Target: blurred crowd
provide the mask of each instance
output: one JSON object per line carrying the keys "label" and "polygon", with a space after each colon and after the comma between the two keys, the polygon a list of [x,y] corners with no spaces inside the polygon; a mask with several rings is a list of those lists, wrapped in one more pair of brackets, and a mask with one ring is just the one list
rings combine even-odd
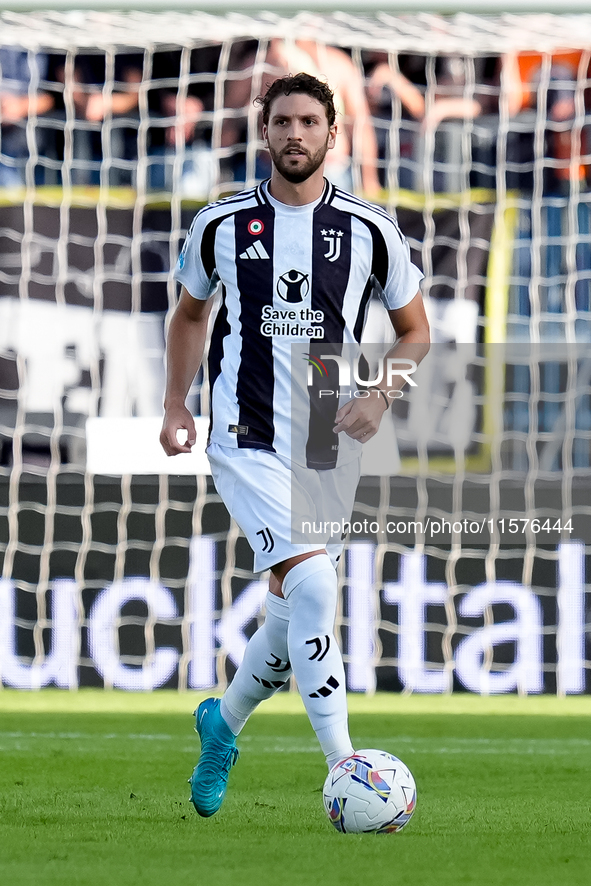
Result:
{"label": "blurred crowd", "polygon": [[565,50],[552,55],[526,52],[498,57],[395,55],[366,50],[352,53],[312,41],[274,39],[264,43],[253,40],[183,49],[137,53],[32,53],[13,46],[0,46],[0,187],[53,184],[124,186],[179,192],[183,195],[205,200],[215,185],[261,179],[269,172],[269,162],[260,144],[258,116],[251,102],[275,76],[303,71],[327,78],[335,92],[339,127],[337,146],[330,156],[328,173],[334,182],[371,197],[396,188],[457,192],[470,187],[498,187],[498,169],[502,167],[505,187],[556,193],[587,188],[590,168],[587,121],[591,120],[591,97],[587,53]]}

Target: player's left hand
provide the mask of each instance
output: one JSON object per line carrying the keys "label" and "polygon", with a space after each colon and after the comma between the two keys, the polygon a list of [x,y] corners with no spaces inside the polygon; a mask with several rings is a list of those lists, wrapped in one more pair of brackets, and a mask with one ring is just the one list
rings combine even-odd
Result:
{"label": "player's left hand", "polygon": [[365,443],[373,437],[378,431],[382,416],[387,409],[383,396],[378,392],[366,398],[353,398],[341,407],[336,414],[333,431],[337,433],[344,432],[353,439]]}

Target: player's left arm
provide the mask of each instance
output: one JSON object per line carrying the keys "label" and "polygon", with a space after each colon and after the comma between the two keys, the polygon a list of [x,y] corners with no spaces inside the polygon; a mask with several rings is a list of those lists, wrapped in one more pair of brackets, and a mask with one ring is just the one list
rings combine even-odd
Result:
{"label": "player's left arm", "polygon": [[[391,321],[397,336],[397,341],[384,357],[385,367],[381,383],[375,386],[376,395],[365,398],[353,398],[341,407],[336,414],[335,434],[344,431],[348,436],[365,443],[377,433],[383,415],[396,394],[404,387],[413,365],[418,365],[429,350],[430,338],[429,324],[425,312],[422,296],[420,290],[407,305],[388,312]],[[401,374],[393,374],[388,369],[390,357],[401,361]]]}

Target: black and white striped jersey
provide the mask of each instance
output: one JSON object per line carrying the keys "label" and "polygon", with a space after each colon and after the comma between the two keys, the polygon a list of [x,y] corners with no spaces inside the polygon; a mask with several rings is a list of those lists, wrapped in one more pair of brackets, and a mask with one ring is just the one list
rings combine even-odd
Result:
{"label": "black and white striped jersey", "polygon": [[327,347],[359,343],[370,297],[375,290],[388,310],[404,307],[416,294],[422,274],[411,262],[409,248],[395,221],[384,211],[326,182],[323,194],[317,202],[299,207],[282,204],[271,197],[266,184],[206,206],[194,218],[173,275],[193,297],[204,300],[212,296],[221,283],[222,301],[214,325],[209,351],[209,373],[212,409],[211,440],[225,447],[265,449],[314,468],[328,468],[358,453],[359,444],[342,434],[340,440],[332,432],[334,414],[324,416],[324,429],[304,428],[306,421],[296,423],[301,446],[294,447],[292,400],[292,344],[309,343],[310,352],[321,353]]}

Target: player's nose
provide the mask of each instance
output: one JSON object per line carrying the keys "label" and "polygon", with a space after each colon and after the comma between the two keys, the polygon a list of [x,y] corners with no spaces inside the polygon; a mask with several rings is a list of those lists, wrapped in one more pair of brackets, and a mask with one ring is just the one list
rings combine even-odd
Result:
{"label": "player's nose", "polygon": [[300,142],[302,140],[303,132],[303,128],[299,121],[292,121],[290,125],[288,130],[287,137],[288,141],[296,141]]}

